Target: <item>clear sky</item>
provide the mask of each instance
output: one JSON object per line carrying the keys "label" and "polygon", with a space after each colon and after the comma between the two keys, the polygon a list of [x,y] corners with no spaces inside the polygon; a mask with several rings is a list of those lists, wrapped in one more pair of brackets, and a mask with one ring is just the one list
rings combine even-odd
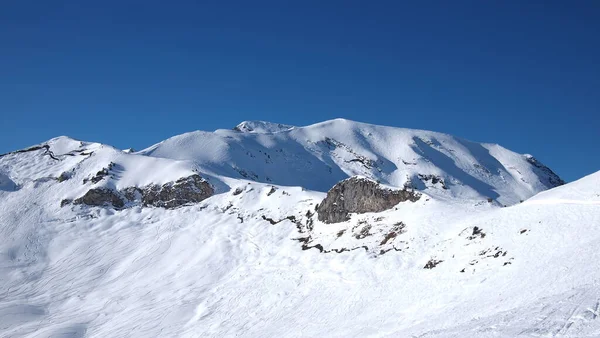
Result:
{"label": "clear sky", "polygon": [[139,149],[183,132],[233,127],[243,120],[264,120],[300,126],[338,117],[376,124],[439,131],[476,141],[498,143],[514,151],[532,154],[569,181],[600,169],[600,1],[290,1],[40,1],[3,1],[0,7],[0,153],[26,147],[59,135]]}

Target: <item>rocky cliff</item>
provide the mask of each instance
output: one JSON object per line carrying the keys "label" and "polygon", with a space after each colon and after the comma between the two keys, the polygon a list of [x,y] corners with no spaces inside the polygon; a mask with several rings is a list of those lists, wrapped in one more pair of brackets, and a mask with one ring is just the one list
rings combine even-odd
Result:
{"label": "rocky cliff", "polygon": [[406,188],[399,190],[395,190],[383,187],[378,183],[369,179],[357,177],[352,177],[338,183],[328,192],[326,198],[318,205],[318,219],[323,222],[328,223],[336,223],[350,220],[350,213],[356,213],[379,212],[390,209],[401,202],[408,201],[415,202],[420,198],[420,194]]}

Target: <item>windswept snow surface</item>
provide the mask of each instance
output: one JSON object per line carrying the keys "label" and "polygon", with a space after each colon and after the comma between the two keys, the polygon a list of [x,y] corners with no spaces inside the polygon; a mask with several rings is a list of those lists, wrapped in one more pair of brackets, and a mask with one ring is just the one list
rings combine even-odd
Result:
{"label": "windswept snow surface", "polygon": [[[536,175],[524,157],[494,145],[467,143],[442,134],[363,125],[348,121],[336,121],[288,131],[261,133],[219,131],[215,133],[196,132],[176,137],[134,155],[101,144],[82,142],[62,137],[49,141],[46,148],[0,156],[0,173],[14,182],[14,189],[0,189],[0,337],[468,337],[600,337],[600,249],[600,172],[505,208],[470,194],[434,186],[423,188],[418,202],[403,202],[387,212],[353,215],[349,221],[336,224],[321,224],[313,213],[327,190],[241,179],[227,171],[219,175],[216,157],[236,164],[241,145],[253,150],[285,148],[288,156],[305,150],[306,140],[331,125],[348,124],[377,132],[378,137],[417,143],[416,136],[445,146],[457,177],[474,161],[489,168],[498,160],[510,175],[510,165],[526,175]],[[117,188],[167,182],[198,172],[216,187],[216,195],[196,204],[170,210],[133,206],[122,210],[83,206],[60,206],[62,199],[78,197],[93,186]],[[352,151],[366,156],[367,148],[382,161],[406,146],[384,147],[385,142],[358,143],[354,127],[329,137],[352,145]],[[500,196],[520,197],[537,192],[531,176],[517,176],[530,182],[517,185],[519,194],[507,190],[514,186],[491,185]],[[314,162],[336,164],[342,178],[352,170],[332,150]],[[419,168],[439,169],[426,149],[427,157],[415,158]],[[95,183],[82,183],[111,163],[110,175]],[[455,155],[461,149],[468,149],[468,158]],[[316,172],[313,179],[324,185],[330,178],[320,180]],[[383,182],[393,186],[399,183],[390,179]]]}

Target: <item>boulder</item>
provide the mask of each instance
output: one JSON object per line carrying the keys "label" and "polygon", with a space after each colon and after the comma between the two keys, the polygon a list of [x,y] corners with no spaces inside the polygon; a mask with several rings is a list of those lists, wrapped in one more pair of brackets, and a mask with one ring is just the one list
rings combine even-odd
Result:
{"label": "boulder", "polygon": [[369,179],[356,177],[352,177],[338,183],[328,192],[326,198],[318,205],[318,219],[325,223],[336,223],[346,221],[350,219],[350,213],[356,213],[379,212],[390,209],[401,202],[408,201],[415,202],[420,198],[420,194],[406,188],[399,190],[395,190],[383,187],[378,183]]}

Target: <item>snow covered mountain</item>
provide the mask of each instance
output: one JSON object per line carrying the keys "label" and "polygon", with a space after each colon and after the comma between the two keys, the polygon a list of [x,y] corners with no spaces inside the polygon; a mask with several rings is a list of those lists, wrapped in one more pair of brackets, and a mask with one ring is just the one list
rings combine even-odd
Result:
{"label": "snow covered mountain", "polygon": [[409,186],[443,196],[477,199],[493,198],[502,204],[512,205],[537,193],[564,183],[556,174],[529,155],[517,154],[495,144],[480,144],[440,133],[372,125],[341,119],[337,119],[301,128],[265,122],[243,122],[232,130],[218,130],[214,132],[197,131],[173,137],[140,152],[144,155],[171,159],[193,161],[201,172],[235,178],[288,186],[301,186],[311,190],[325,192],[339,181],[350,176],[361,175],[396,187]]}
{"label": "snow covered mountain", "polygon": [[565,185],[559,177],[531,156],[516,154],[497,145],[475,143],[439,133],[377,126],[338,119],[302,128],[262,122],[244,122],[232,130],[189,133],[174,137],[134,154],[108,146],[58,137],[35,147],[0,155],[0,337],[270,337],[519,337],[549,336],[600,337],[600,249],[600,172]]}

